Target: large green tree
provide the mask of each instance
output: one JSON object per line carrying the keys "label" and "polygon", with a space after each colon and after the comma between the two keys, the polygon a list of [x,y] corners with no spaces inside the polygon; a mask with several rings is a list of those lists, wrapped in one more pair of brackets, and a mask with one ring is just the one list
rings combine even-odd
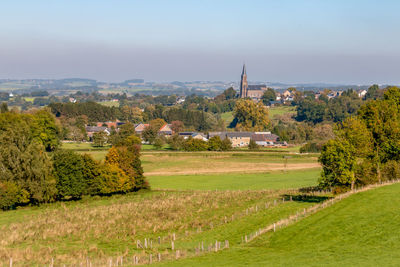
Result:
{"label": "large green tree", "polygon": [[251,100],[247,99],[241,99],[237,101],[235,108],[234,113],[235,128],[239,130],[248,131],[262,131],[268,128],[269,121],[268,114],[268,110],[261,102],[257,103]]}

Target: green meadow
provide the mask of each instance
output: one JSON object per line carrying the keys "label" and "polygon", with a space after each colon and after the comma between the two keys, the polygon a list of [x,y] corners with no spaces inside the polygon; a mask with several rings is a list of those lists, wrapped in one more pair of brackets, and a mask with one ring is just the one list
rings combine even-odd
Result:
{"label": "green meadow", "polygon": [[400,212],[400,183],[371,190],[353,195],[333,205],[274,233],[270,232],[261,236],[250,243],[237,246],[228,250],[199,257],[162,264],[162,266],[398,266],[400,262],[400,223],[398,219]]}
{"label": "green meadow", "polygon": [[149,176],[148,179],[153,189],[195,190],[249,190],[272,189],[284,189],[306,187],[316,185],[321,170],[317,168],[315,169],[309,169],[293,171],[280,171],[265,173],[255,173],[249,174],[235,173],[213,174],[189,175],[153,176]]}

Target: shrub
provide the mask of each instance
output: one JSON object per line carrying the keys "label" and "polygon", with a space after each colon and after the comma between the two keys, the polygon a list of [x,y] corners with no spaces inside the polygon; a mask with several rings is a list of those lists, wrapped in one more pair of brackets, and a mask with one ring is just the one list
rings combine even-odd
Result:
{"label": "shrub", "polygon": [[257,144],[254,140],[250,140],[248,147],[249,150],[257,150],[259,149],[259,145],[257,145]]}
{"label": "shrub", "polygon": [[300,153],[317,153],[321,152],[322,148],[322,144],[321,143],[309,142],[305,144],[300,148]]}
{"label": "shrub", "polygon": [[223,151],[227,151],[232,149],[232,143],[229,138],[226,138],[222,140],[221,146],[221,150]]}
{"label": "shrub", "polygon": [[5,181],[6,182],[0,182],[0,209],[7,210],[5,209],[10,209],[14,207],[18,204],[22,204],[30,202],[29,201],[29,193],[23,189],[22,190],[19,186],[14,183]]}
{"label": "shrub", "polygon": [[382,180],[391,180],[400,178],[400,163],[397,161],[391,160],[387,162],[382,166],[381,176],[382,174]]}
{"label": "shrub", "polygon": [[221,151],[222,149],[222,141],[220,137],[218,136],[212,136],[208,141],[208,150],[213,151]]}
{"label": "shrub", "polygon": [[203,141],[204,140],[190,138],[188,139],[187,139],[184,145],[184,150],[187,151],[204,151],[208,150],[208,146],[207,142]]}
{"label": "shrub", "polygon": [[177,135],[179,134],[175,134],[171,136],[167,141],[171,148],[171,149],[175,150],[179,150],[183,149],[185,143],[185,139],[181,136]]}

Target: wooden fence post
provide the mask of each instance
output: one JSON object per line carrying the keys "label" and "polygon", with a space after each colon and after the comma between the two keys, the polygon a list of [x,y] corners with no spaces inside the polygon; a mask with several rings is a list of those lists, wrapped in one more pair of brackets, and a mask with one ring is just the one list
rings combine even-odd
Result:
{"label": "wooden fence post", "polygon": [[171,249],[174,250],[174,241],[171,241]]}
{"label": "wooden fence post", "polygon": [[161,255],[162,254],[158,253],[158,260],[160,263],[161,259]]}
{"label": "wooden fence post", "polygon": [[158,236],[158,244],[161,244],[161,238],[162,237]]}
{"label": "wooden fence post", "polygon": [[13,259],[11,257],[9,261],[9,266],[12,267],[13,265]]}

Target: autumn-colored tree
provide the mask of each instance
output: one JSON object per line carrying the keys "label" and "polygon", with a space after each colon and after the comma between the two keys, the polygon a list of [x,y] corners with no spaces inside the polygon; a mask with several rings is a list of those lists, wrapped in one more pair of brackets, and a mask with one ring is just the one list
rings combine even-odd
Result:
{"label": "autumn-colored tree", "polygon": [[251,100],[247,99],[242,99],[237,101],[234,112],[235,122],[236,123],[235,127],[237,130],[252,131],[262,131],[267,129],[269,122],[268,113],[268,109],[260,102],[256,103]]}
{"label": "autumn-colored tree", "polygon": [[178,121],[172,121],[171,124],[171,128],[174,133],[178,133],[182,131],[183,131],[184,127],[184,125],[182,121],[180,121],[176,120]]}

